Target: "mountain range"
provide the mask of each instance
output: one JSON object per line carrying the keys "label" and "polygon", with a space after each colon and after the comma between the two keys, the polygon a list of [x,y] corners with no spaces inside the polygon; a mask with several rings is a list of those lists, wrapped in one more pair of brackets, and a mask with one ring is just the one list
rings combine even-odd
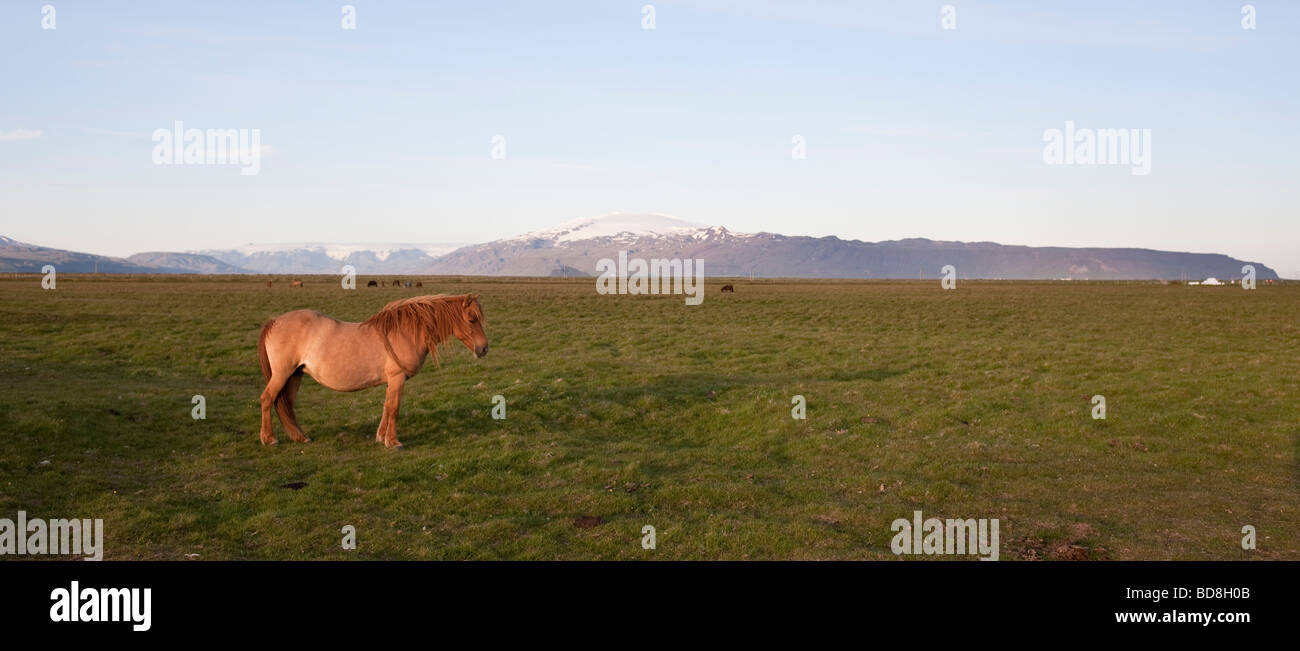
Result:
{"label": "mountain range", "polygon": [[209,257],[252,273],[303,274],[338,274],[344,265],[353,265],[359,273],[382,274],[412,274],[427,273],[436,259],[461,247],[460,244],[307,244],[248,245],[234,249],[194,251],[189,254]]}
{"label": "mountain range", "polygon": [[962,278],[1121,280],[1125,279],[1238,278],[1245,263],[1255,265],[1257,279],[1278,279],[1276,272],[1261,263],[1238,260],[1222,254],[1177,252],[1135,248],[1032,247],[982,242],[939,241],[920,238],[876,242],[766,233],[738,233],[721,226],[703,226],[665,215],[616,213],[566,222],[547,229],[481,244],[295,244],[251,245],[230,249],[140,253],[122,259],[34,246],[0,236],[0,271],[38,272],[45,263],[65,272],[237,274],[241,273],[338,274],[344,265],[352,265],[361,275],[422,274],[545,276],[594,276],[597,261],[627,250],[629,257],[703,259],[707,276],[827,278],[934,278],[945,265],[954,265]]}
{"label": "mountain range", "polygon": [[169,253],[141,253],[125,258],[109,257],[26,244],[4,236],[0,236],[0,272],[42,273],[42,266],[53,265],[58,271],[76,273],[214,273],[223,274],[248,272],[217,260],[204,256]]}

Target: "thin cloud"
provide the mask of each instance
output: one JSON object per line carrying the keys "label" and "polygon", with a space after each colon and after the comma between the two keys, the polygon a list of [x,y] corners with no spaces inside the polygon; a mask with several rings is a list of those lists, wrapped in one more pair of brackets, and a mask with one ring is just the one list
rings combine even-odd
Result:
{"label": "thin cloud", "polygon": [[8,142],[37,139],[41,137],[43,130],[38,129],[36,130],[17,128],[7,132],[0,130],[0,142]]}
{"label": "thin cloud", "polygon": [[82,130],[92,134],[119,137],[141,139],[145,139],[149,138],[150,134],[145,132],[136,132],[94,128],[85,128]]}

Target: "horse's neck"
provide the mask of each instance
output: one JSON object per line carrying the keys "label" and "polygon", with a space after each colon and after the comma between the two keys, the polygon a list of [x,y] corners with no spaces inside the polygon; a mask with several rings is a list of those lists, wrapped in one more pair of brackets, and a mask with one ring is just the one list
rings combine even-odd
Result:
{"label": "horse's neck", "polygon": [[421,333],[420,338],[420,345],[427,351],[429,343],[432,343],[435,347],[450,338],[451,334],[444,334],[440,335],[436,332]]}
{"label": "horse's neck", "polygon": [[403,343],[403,348],[407,350],[412,350],[421,358],[430,352],[430,344],[435,346],[441,342],[434,335],[421,332],[416,333],[404,332],[400,333],[392,331],[389,335],[389,340],[395,344],[400,341]]}
{"label": "horse's neck", "polygon": [[436,348],[439,344],[453,336],[450,332],[438,333],[443,328],[425,329],[413,329],[396,328],[385,334],[376,327],[380,337],[384,338],[390,354],[396,357],[396,361],[405,368],[410,369],[412,361],[417,365],[424,360],[426,355],[432,354],[436,361],[438,356]]}
{"label": "horse's neck", "polygon": [[417,360],[421,360],[431,352],[437,358],[436,347],[451,336],[448,334],[440,336],[436,331],[393,331],[388,334],[389,342],[396,347],[399,341],[402,342],[400,354],[407,352],[414,352]]}

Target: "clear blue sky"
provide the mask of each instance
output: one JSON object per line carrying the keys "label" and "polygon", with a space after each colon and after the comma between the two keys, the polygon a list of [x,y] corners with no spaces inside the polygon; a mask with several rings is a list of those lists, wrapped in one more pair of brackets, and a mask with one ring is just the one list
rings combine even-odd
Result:
{"label": "clear blue sky", "polygon": [[[115,255],[144,251],[219,248],[250,242],[479,242],[612,211],[657,212],[734,229],[878,240],[914,237],[1038,245],[1121,246],[1220,252],[1268,264],[1284,275],[1300,275],[1300,141],[1294,127],[1300,112],[1300,2],[1257,1],[1257,30],[1241,29],[1241,2],[771,2],[763,0],[656,2],[656,30],[641,29],[643,2],[410,2],[356,0],[357,30],[341,29],[341,2],[77,2],[54,0],[57,29],[41,30],[41,1],[0,4],[0,234],[37,244]],[[196,128],[258,128],[268,150],[257,176],[241,176],[235,167],[153,165],[150,134],[179,120]],[[1063,128],[1067,119],[1082,127],[1151,129],[1152,173],[1135,177],[1123,166],[1048,166],[1042,160],[1044,129]],[[939,28],[943,4],[956,6],[957,30]],[[492,137],[506,136],[507,160],[491,159]],[[805,161],[789,155],[795,134],[808,142]]]}

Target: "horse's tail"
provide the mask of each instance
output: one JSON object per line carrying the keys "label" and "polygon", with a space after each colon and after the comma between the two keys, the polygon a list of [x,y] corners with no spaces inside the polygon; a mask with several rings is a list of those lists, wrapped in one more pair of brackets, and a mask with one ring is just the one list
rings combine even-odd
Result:
{"label": "horse's tail", "polygon": [[272,374],[271,366],[266,347],[266,338],[274,323],[274,319],[270,319],[264,325],[260,333],[258,341],[258,352],[260,364],[264,377],[265,381],[269,382]]}

